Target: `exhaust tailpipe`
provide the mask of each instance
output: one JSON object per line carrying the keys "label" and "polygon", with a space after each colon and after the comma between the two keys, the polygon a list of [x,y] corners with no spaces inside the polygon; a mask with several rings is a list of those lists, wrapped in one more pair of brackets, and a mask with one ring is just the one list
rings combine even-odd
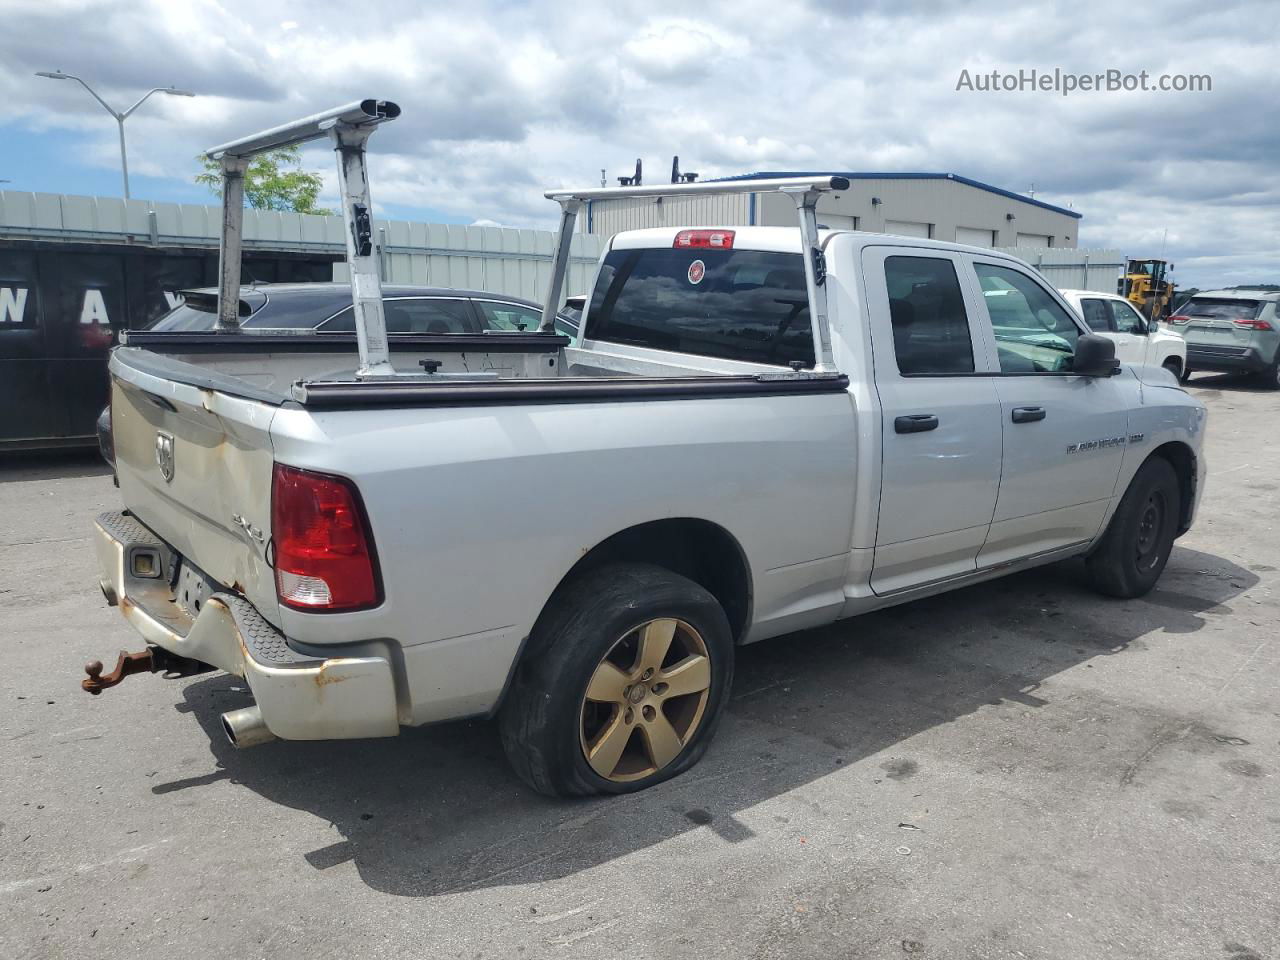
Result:
{"label": "exhaust tailpipe", "polygon": [[266,726],[258,706],[255,705],[226,713],[221,716],[222,727],[229,742],[238,749],[243,749],[273,741],[277,738]]}

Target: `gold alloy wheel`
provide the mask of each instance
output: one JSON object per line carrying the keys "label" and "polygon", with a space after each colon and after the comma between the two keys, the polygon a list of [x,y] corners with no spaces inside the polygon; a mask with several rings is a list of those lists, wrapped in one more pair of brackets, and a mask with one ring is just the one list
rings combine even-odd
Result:
{"label": "gold alloy wheel", "polygon": [[674,619],[654,619],[628,632],[611,647],[593,673],[582,701],[580,724],[581,745],[588,763],[599,776],[616,783],[644,779],[671,764],[691,740],[702,721],[710,691],[711,663],[706,645],[700,634],[688,623]]}

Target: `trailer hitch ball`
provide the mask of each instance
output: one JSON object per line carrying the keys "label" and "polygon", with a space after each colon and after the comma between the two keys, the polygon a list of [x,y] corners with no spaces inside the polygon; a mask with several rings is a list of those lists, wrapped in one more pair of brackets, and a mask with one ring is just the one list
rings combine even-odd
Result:
{"label": "trailer hitch ball", "polygon": [[145,672],[155,672],[151,650],[131,653],[120,651],[114,670],[103,676],[104,664],[98,660],[93,660],[86,663],[84,669],[87,676],[80,684],[85,691],[96,696],[103,690],[119,684],[124,678],[133,674]]}
{"label": "trailer hitch ball", "polygon": [[137,652],[120,652],[114,668],[110,673],[103,675],[104,665],[100,660],[92,660],[86,663],[84,669],[87,676],[81,682],[82,689],[95,696],[105,689],[118,685],[128,676],[141,673],[163,673],[166,678],[183,678],[214,670],[212,665],[171,653],[160,647],[149,647],[145,650]]}

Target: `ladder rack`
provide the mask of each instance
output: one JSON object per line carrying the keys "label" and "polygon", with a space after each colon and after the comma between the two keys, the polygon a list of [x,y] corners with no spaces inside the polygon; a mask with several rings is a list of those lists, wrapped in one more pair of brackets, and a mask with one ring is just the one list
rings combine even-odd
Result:
{"label": "ladder rack", "polygon": [[[221,165],[223,177],[219,278],[218,332],[240,330],[239,305],[245,172],[252,158],[264,152],[329,138],[338,157],[338,171],[359,356],[358,378],[394,377],[387,340],[378,261],[372,239],[372,210],[365,158],[367,140],[380,124],[398,118],[401,108],[391,101],[364,99],[208,149],[204,155]],[[820,194],[849,189],[849,179],[837,176],[691,182],[658,185],[547,191],[545,196],[561,205],[561,215],[550,280],[538,332],[551,333],[560,307],[576,218],[585,202],[600,199],[777,192],[791,197],[797,209],[815,354],[815,373],[835,372],[827,308],[825,260],[818,239],[816,204]]]}
{"label": "ladder rack", "polygon": [[379,124],[399,117],[401,108],[391,101],[364,99],[208,149],[204,156],[221,164],[223,177],[219,275],[219,298],[217,330],[224,332],[240,330],[238,310],[241,267],[244,187],[244,174],[252,158],[259,154],[328,137],[332,141],[338,160],[338,174],[346,236],[347,260],[350,266],[355,324],[359,354],[358,377],[395,376],[389,356],[378,262],[372,239],[372,210],[365,158],[366,142]]}

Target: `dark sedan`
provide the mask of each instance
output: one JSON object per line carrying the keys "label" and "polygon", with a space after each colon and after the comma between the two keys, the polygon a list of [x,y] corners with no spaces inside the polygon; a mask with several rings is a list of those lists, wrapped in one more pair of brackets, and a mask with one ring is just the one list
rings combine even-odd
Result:
{"label": "dark sedan", "polygon": [[[491,331],[536,332],[541,316],[541,305],[521,298],[469,290],[384,284],[382,288],[387,334],[477,334]],[[311,330],[317,333],[355,333],[351,289],[349,283],[300,283],[248,286],[241,289],[239,310],[242,327],[258,331],[283,330]],[[155,332],[186,332],[213,331],[217,316],[217,291],[214,287],[182,291],[183,302],[155,322],[149,329]],[[577,327],[573,319],[561,313],[556,319],[556,332],[576,337]]]}

